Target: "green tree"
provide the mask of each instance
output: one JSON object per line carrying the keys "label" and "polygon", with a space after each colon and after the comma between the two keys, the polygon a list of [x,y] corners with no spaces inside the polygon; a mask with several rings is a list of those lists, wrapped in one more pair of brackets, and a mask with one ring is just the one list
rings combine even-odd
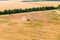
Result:
{"label": "green tree", "polygon": [[59,4],[57,8],[60,9],[60,5]]}

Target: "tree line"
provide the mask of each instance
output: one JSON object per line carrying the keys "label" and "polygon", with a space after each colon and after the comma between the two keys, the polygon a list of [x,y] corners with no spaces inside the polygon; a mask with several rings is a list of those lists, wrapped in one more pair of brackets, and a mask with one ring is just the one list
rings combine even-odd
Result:
{"label": "tree line", "polygon": [[58,7],[49,6],[45,7],[41,7],[31,8],[20,9],[16,9],[10,10],[11,9],[8,10],[0,11],[0,15],[6,14],[10,14],[21,13],[28,12],[39,11],[51,10],[56,9],[60,9],[60,5],[56,6]]}

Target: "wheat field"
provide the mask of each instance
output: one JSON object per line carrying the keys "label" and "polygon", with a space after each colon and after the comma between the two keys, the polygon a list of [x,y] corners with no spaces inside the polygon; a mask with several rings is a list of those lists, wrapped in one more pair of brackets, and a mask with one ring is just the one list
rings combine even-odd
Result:
{"label": "wheat field", "polygon": [[[31,12],[21,13],[6,15],[0,15],[0,40],[60,40],[60,11],[58,10],[49,10],[45,11],[43,11]],[[9,9],[22,8],[24,9],[25,8],[40,7],[45,6],[58,6],[60,3],[58,2],[0,2],[0,6],[1,4],[0,9],[1,11],[5,9]],[[22,20],[23,16],[27,18],[25,19],[30,19],[28,20]]]}
{"label": "wheat field", "polygon": [[[51,10],[49,11],[42,11],[34,12],[22,13],[18,14],[20,13],[16,14],[6,15],[1,15],[0,18],[0,40],[60,40],[60,14],[57,13],[56,10]],[[23,20],[22,19],[22,18],[24,16],[28,19],[31,21]]]}
{"label": "wheat field", "polygon": [[1,7],[0,5],[0,11],[2,11],[6,9],[8,10],[9,9],[16,9],[23,8],[21,9],[28,8],[38,7],[47,6],[56,6],[60,5],[60,2],[17,2],[13,1],[15,2],[11,1],[5,1],[7,2],[1,1],[3,2],[0,2]]}

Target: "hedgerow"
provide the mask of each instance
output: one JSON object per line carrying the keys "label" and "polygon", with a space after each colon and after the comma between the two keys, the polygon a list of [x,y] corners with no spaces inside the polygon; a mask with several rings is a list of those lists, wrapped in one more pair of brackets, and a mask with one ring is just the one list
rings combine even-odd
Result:
{"label": "hedgerow", "polygon": [[35,7],[37,8],[33,7],[35,8],[29,8],[21,9],[17,9],[9,10],[11,9],[8,10],[0,11],[0,15],[6,14],[10,14],[21,13],[28,12],[39,11],[51,10],[56,9],[60,9],[60,5],[56,6],[58,7],[49,6],[45,7]]}

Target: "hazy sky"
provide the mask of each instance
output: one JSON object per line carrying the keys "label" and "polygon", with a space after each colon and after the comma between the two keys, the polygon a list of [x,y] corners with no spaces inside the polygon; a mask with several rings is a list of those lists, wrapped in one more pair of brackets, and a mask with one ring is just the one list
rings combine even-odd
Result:
{"label": "hazy sky", "polygon": [[1,1],[23,1],[21,0],[0,0]]}
{"label": "hazy sky", "polygon": [[26,1],[60,1],[60,0],[23,0]]}
{"label": "hazy sky", "polygon": [[60,1],[60,0],[0,0],[1,1]]}
{"label": "hazy sky", "polygon": [[21,0],[9,0],[12,1],[23,1]]}

